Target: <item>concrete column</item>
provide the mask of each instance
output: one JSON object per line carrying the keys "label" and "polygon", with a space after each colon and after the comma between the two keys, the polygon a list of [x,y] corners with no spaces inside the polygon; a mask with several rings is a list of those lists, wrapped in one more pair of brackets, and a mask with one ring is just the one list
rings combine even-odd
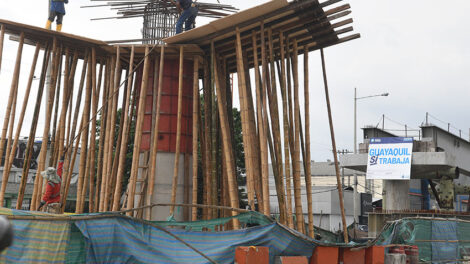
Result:
{"label": "concrete column", "polygon": [[[152,196],[151,203],[170,203],[171,199],[173,171],[173,166],[175,157],[175,153],[163,152],[158,152],[156,164],[157,164],[156,171],[154,189],[155,190]],[[191,204],[192,195],[186,196],[190,199],[186,202],[184,192],[187,191],[192,192],[192,159],[189,153],[189,172],[184,172],[184,152],[180,156],[178,177],[177,190],[176,203],[182,204],[187,203]],[[169,207],[159,207],[153,207],[151,218],[152,221],[166,221],[169,216]],[[178,221],[187,221],[191,219],[184,219],[183,215],[184,208],[176,207],[175,209],[174,218]],[[185,187],[185,174],[189,175],[189,185]],[[138,191],[136,191],[136,202],[139,201]],[[136,190],[140,190],[140,184],[138,181],[136,188]],[[142,170],[139,168],[139,177]],[[143,156],[141,153],[141,159]],[[188,183],[187,179],[186,183]]]}
{"label": "concrete column", "polygon": [[410,184],[409,180],[384,180],[383,191],[384,195],[383,196],[383,210],[410,210],[409,188]]}

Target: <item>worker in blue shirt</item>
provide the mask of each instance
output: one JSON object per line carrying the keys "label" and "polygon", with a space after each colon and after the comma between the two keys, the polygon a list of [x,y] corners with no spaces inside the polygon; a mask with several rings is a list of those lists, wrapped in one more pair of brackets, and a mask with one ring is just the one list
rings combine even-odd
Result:
{"label": "worker in blue shirt", "polygon": [[193,28],[194,26],[196,17],[198,13],[198,9],[196,3],[195,3],[191,0],[176,0],[176,3],[177,9],[180,14],[180,16],[176,24],[176,34],[178,34],[182,32],[183,22],[185,25],[185,31],[187,31]]}
{"label": "worker in blue shirt", "polygon": [[51,29],[51,25],[52,23],[55,19],[57,16],[56,23],[56,30],[60,32],[62,28],[62,23],[63,17],[65,14],[65,10],[64,3],[68,4],[68,0],[50,0],[50,5],[49,16],[48,20],[46,24],[46,29]]}

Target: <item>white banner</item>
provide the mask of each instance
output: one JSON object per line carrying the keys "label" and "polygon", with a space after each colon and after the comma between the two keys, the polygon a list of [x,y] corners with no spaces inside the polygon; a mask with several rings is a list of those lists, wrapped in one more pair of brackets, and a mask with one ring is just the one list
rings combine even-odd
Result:
{"label": "white banner", "polygon": [[399,180],[409,180],[411,171],[412,150],[413,144],[413,138],[392,137],[394,138],[371,138],[369,146],[366,179],[376,179]]}

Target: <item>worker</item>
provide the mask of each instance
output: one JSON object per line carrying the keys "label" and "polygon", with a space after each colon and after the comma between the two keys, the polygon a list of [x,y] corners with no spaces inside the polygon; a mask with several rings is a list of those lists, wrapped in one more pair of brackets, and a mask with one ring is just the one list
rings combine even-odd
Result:
{"label": "worker", "polygon": [[42,211],[50,213],[56,213],[56,214],[60,213],[61,208],[60,199],[61,199],[60,194],[63,166],[64,159],[63,155],[61,159],[58,164],[57,173],[55,168],[51,167],[48,168],[44,171],[40,173],[46,181],[47,180],[46,190],[44,195],[41,201],[39,206],[38,211],[43,207],[44,207]]}
{"label": "worker", "polygon": [[196,17],[198,13],[198,8],[196,4],[196,3],[191,0],[177,0],[176,3],[177,9],[180,16],[176,24],[176,34],[182,33],[182,28],[184,23],[185,25],[185,31],[191,30],[194,26]]}
{"label": "worker", "polygon": [[49,17],[45,28],[50,30],[51,29],[51,25],[52,23],[55,19],[57,16],[56,23],[56,31],[61,31],[62,29],[62,23],[63,17],[65,14],[65,10],[64,3],[68,4],[68,0],[50,0],[50,4]]}

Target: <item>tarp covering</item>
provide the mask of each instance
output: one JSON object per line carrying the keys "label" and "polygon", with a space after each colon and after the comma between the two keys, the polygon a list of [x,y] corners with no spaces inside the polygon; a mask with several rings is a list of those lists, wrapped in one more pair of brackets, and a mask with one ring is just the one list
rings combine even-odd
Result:
{"label": "tarp covering", "polygon": [[[77,221],[77,226],[85,237],[87,244],[87,263],[208,263],[206,259],[193,250],[171,236],[153,226],[146,225],[132,220],[120,218]],[[291,233],[276,223],[241,230],[218,232],[199,232],[171,229],[172,233],[205,254],[218,263],[233,263],[235,250],[239,246],[268,246],[272,262],[275,256],[285,256],[296,255],[311,256],[315,245],[305,239],[295,236]]]}
{"label": "tarp covering", "polygon": [[470,222],[456,219],[410,218],[407,218],[394,222],[387,227],[378,238],[378,244],[386,245],[389,244],[398,244],[417,245],[419,249],[419,257],[421,262],[428,263],[460,263],[464,260],[470,260]]}
{"label": "tarp covering", "polygon": [[[191,222],[182,223],[174,222],[147,222],[115,214],[106,214],[74,215],[64,219],[63,215],[57,220],[40,220],[38,216],[56,217],[57,215],[0,208],[0,215],[16,215],[28,219],[11,219],[14,229],[14,238],[13,245],[0,254],[0,263],[186,263],[209,263],[206,259],[180,241],[163,231],[165,229],[219,263],[233,263],[235,249],[239,246],[264,246],[269,247],[271,261],[277,256],[281,255],[286,256],[296,255],[310,256],[319,241],[314,241],[296,231],[291,230],[256,212],[243,213],[235,217],[239,220],[242,226],[255,226],[233,231],[212,232],[193,231],[197,229],[206,228],[226,223],[228,219],[216,219],[208,221]],[[180,226],[185,228],[172,229],[168,226]]]}

